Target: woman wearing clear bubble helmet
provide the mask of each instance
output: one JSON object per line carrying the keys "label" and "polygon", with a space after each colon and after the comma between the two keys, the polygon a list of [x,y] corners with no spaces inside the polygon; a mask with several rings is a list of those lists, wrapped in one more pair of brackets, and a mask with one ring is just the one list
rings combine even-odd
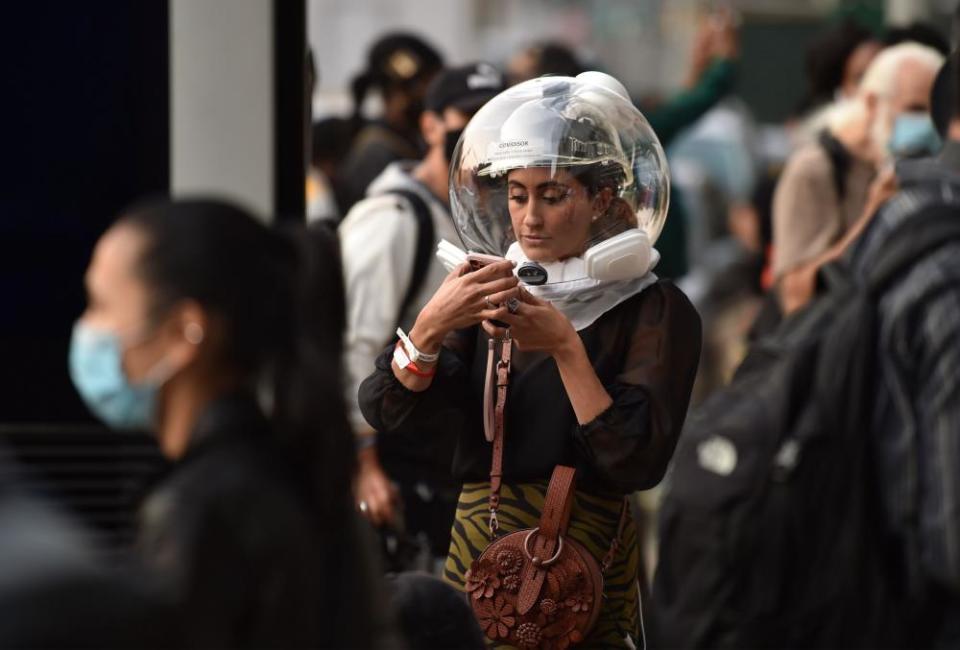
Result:
{"label": "woman wearing clear bubble helmet", "polygon": [[[576,77],[545,77],[514,86],[489,102],[468,124],[451,164],[451,204],[460,237],[471,256],[443,243],[440,254],[454,269],[395,347],[385,351],[359,393],[365,416],[384,436],[399,426],[459,438],[452,472],[464,482],[444,578],[468,594],[482,629],[494,647],[639,647],[643,641],[638,587],[641,548],[624,496],[659,484],[672,454],[686,414],[702,343],[699,317],[682,292],[651,272],[659,257],[652,246],[665,220],[669,185],[663,153],[656,138],[617,80],[593,71]],[[537,553],[551,543],[537,527],[548,519],[557,468],[575,469],[566,537],[587,550],[602,570],[602,599],[572,593],[577,577],[560,576]],[[491,558],[485,551],[494,541],[526,528],[525,560],[508,549]],[[596,609],[589,626],[574,626],[574,617]]]}

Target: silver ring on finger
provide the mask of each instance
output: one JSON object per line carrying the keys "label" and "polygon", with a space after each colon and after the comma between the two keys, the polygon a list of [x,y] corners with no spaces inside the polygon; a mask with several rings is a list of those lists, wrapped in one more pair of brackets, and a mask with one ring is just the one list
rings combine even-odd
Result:
{"label": "silver ring on finger", "polygon": [[488,308],[492,310],[494,310],[498,307],[491,301],[489,296],[484,296],[484,301]]}
{"label": "silver ring on finger", "polygon": [[369,510],[368,505],[366,501],[360,501],[358,505],[359,509],[361,513],[365,513]]}
{"label": "silver ring on finger", "polygon": [[518,298],[514,297],[509,299],[506,303],[507,308],[509,313],[514,314],[518,313],[521,305],[521,301]]}

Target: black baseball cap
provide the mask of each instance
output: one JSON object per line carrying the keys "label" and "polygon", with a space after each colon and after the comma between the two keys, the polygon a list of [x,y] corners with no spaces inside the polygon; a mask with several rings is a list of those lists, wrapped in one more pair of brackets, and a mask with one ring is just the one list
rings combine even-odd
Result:
{"label": "black baseball cap", "polygon": [[433,79],[428,87],[425,98],[425,109],[440,114],[447,108],[455,108],[469,114],[473,114],[484,104],[505,89],[504,77],[493,65],[481,62],[464,66],[444,69]]}

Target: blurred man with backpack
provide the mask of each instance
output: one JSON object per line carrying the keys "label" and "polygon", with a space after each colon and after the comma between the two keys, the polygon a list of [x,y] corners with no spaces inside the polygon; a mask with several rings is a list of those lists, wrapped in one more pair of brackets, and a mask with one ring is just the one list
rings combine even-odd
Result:
{"label": "blurred man with backpack", "polygon": [[[886,519],[901,551],[909,593],[922,600],[929,628],[920,631],[932,634],[933,643],[939,647],[960,646],[960,369],[960,239],[955,237],[922,257],[887,290],[879,302],[878,374],[874,377],[877,394],[869,428],[877,443],[880,483]],[[957,53],[947,63],[953,84],[953,114],[943,149],[937,158],[899,163],[897,176],[901,191],[880,210],[850,254],[851,267],[862,278],[876,262],[879,251],[901,237],[919,238],[930,225],[923,219],[938,210],[960,220],[960,104]]]}
{"label": "blurred man with backpack", "polygon": [[[392,433],[379,439],[358,410],[357,393],[360,382],[374,369],[374,360],[393,339],[398,326],[408,331],[420,310],[448,273],[434,255],[439,240],[459,241],[448,206],[448,173],[450,160],[461,133],[473,113],[505,87],[500,73],[491,65],[479,63],[442,71],[428,86],[420,129],[429,149],[422,160],[391,163],[371,185],[364,200],[354,206],[339,227],[348,302],[346,360],[351,421],[357,440],[359,470],[356,485],[357,506],[375,526],[406,529],[407,535],[425,534],[434,557],[446,557],[450,527],[460,489],[449,478],[454,439],[421,431]],[[389,554],[396,554],[397,548],[388,548]],[[387,546],[397,545],[395,538]]]}
{"label": "blurred man with backpack", "polygon": [[[819,268],[820,296],[755,345],[731,385],[708,400],[691,419],[677,450],[661,519],[661,558],[654,591],[665,645],[691,647],[957,647],[960,642],[960,336],[960,105],[955,90],[948,140],[938,159],[900,161],[896,175],[901,190],[882,206],[841,258]],[[951,68],[955,88],[960,67]]]}

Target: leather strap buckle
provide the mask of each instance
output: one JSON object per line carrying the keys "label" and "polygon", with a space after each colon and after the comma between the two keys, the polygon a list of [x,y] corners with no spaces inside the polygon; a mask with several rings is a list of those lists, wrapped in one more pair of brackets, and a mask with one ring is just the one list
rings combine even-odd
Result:
{"label": "leather strap buckle", "polygon": [[534,527],[524,538],[523,550],[527,557],[535,568],[540,569],[548,567],[557,561],[562,553],[564,544],[563,535],[558,535],[557,540],[558,542],[556,551],[553,556],[546,560],[542,560],[538,557],[533,555],[530,549],[530,542],[533,536],[540,531],[540,527]]}

